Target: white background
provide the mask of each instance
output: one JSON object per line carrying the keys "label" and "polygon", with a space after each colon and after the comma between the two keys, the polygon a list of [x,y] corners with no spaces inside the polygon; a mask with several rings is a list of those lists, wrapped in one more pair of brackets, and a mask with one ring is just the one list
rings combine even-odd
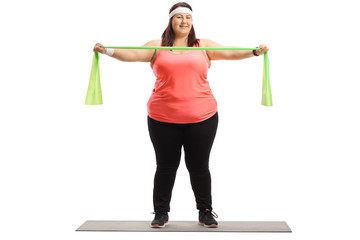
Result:
{"label": "white background", "polygon": [[[255,239],[359,239],[359,175],[359,89],[358,24],[360,20],[354,1],[275,1],[212,1],[189,1],[194,11],[194,26],[198,38],[207,38],[228,46],[253,47],[265,42],[270,48],[270,76],[274,107],[260,106],[263,58],[259,57],[238,61],[214,61],[207,76],[218,102],[220,122],[211,157],[211,170],[213,181],[213,205],[219,221],[286,221],[293,230],[292,234],[154,233],[87,233],[74,231],[86,220],[152,220],[152,184],[155,167],[155,155],[148,135],[146,117],[146,103],[151,93],[155,78],[148,63],[125,63],[100,55],[100,69],[104,104],[99,106],[84,106],[95,43],[119,46],[138,46],[154,39],[159,39],[168,22],[168,11],[176,1],[155,0],[113,1],[2,1],[0,20],[1,37],[0,150],[0,182],[1,186],[0,239],[132,239],[152,237],[160,239],[206,238]],[[170,220],[197,220],[197,213],[187,171],[182,160],[174,189],[170,215]]]}

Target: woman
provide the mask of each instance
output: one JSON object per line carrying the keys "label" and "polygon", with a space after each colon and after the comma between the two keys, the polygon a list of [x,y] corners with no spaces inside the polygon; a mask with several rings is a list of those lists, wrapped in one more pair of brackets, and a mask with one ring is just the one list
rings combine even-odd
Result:
{"label": "woman", "polygon": [[[154,89],[148,103],[148,127],[151,140],[155,149],[157,167],[154,179],[153,199],[155,218],[151,223],[152,227],[164,227],[168,222],[168,213],[170,209],[170,200],[176,174],[180,161],[182,146],[184,149],[186,166],[189,172],[192,188],[195,196],[197,208],[199,212],[199,223],[206,227],[217,227],[218,224],[212,211],[211,182],[209,167],[209,156],[216,133],[218,122],[217,104],[207,80],[207,72],[210,65],[210,60],[238,60],[260,55],[269,50],[267,46],[261,43],[260,50],[253,51],[227,50],[208,51],[198,50],[191,51],[183,50],[104,49],[101,44],[97,43],[93,51],[106,54],[121,61],[140,62],[150,62],[154,73],[157,78]],[[169,23],[162,36],[162,40],[155,40],[148,42],[143,46],[205,47],[224,47],[219,44],[207,39],[197,39],[192,22],[192,9],[190,5],[184,2],[180,2],[171,7],[169,14]]]}

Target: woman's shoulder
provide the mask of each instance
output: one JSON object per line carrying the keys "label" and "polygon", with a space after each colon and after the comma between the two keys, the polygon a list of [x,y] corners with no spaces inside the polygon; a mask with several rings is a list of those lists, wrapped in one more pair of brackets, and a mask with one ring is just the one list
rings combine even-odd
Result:
{"label": "woman's shoulder", "polygon": [[199,39],[200,45],[203,47],[221,47],[222,45],[213,41],[209,39]]}
{"label": "woman's shoulder", "polygon": [[208,47],[211,42],[211,40],[207,39],[199,39],[199,43],[201,47]]}
{"label": "woman's shoulder", "polygon": [[161,46],[161,40],[152,40],[143,45],[144,46]]}
{"label": "woman's shoulder", "polygon": [[217,47],[221,45],[217,43],[212,40],[208,39],[199,39],[200,45],[203,47]]}

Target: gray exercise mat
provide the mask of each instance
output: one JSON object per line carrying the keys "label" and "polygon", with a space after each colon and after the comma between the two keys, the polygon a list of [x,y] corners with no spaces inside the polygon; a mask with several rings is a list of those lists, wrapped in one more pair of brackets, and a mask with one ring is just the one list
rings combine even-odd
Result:
{"label": "gray exercise mat", "polygon": [[219,227],[217,228],[206,228],[200,225],[195,221],[169,221],[169,224],[164,228],[151,228],[150,221],[121,221],[99,220],[88,220],[79,227],[76,231],[98,231],[133,232],[292,232],[286,222],[282,221],[218,221]]}

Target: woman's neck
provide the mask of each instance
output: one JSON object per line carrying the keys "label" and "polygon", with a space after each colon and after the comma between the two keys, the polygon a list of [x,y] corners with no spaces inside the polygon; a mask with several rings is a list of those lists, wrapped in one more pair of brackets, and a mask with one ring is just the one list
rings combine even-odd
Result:
{"label": "woman's neck", "polygon": [[180,47],[187,47],[188,45],[188,38],[187,36],[185,37],[177,37],[174,39],[173,46]]}

